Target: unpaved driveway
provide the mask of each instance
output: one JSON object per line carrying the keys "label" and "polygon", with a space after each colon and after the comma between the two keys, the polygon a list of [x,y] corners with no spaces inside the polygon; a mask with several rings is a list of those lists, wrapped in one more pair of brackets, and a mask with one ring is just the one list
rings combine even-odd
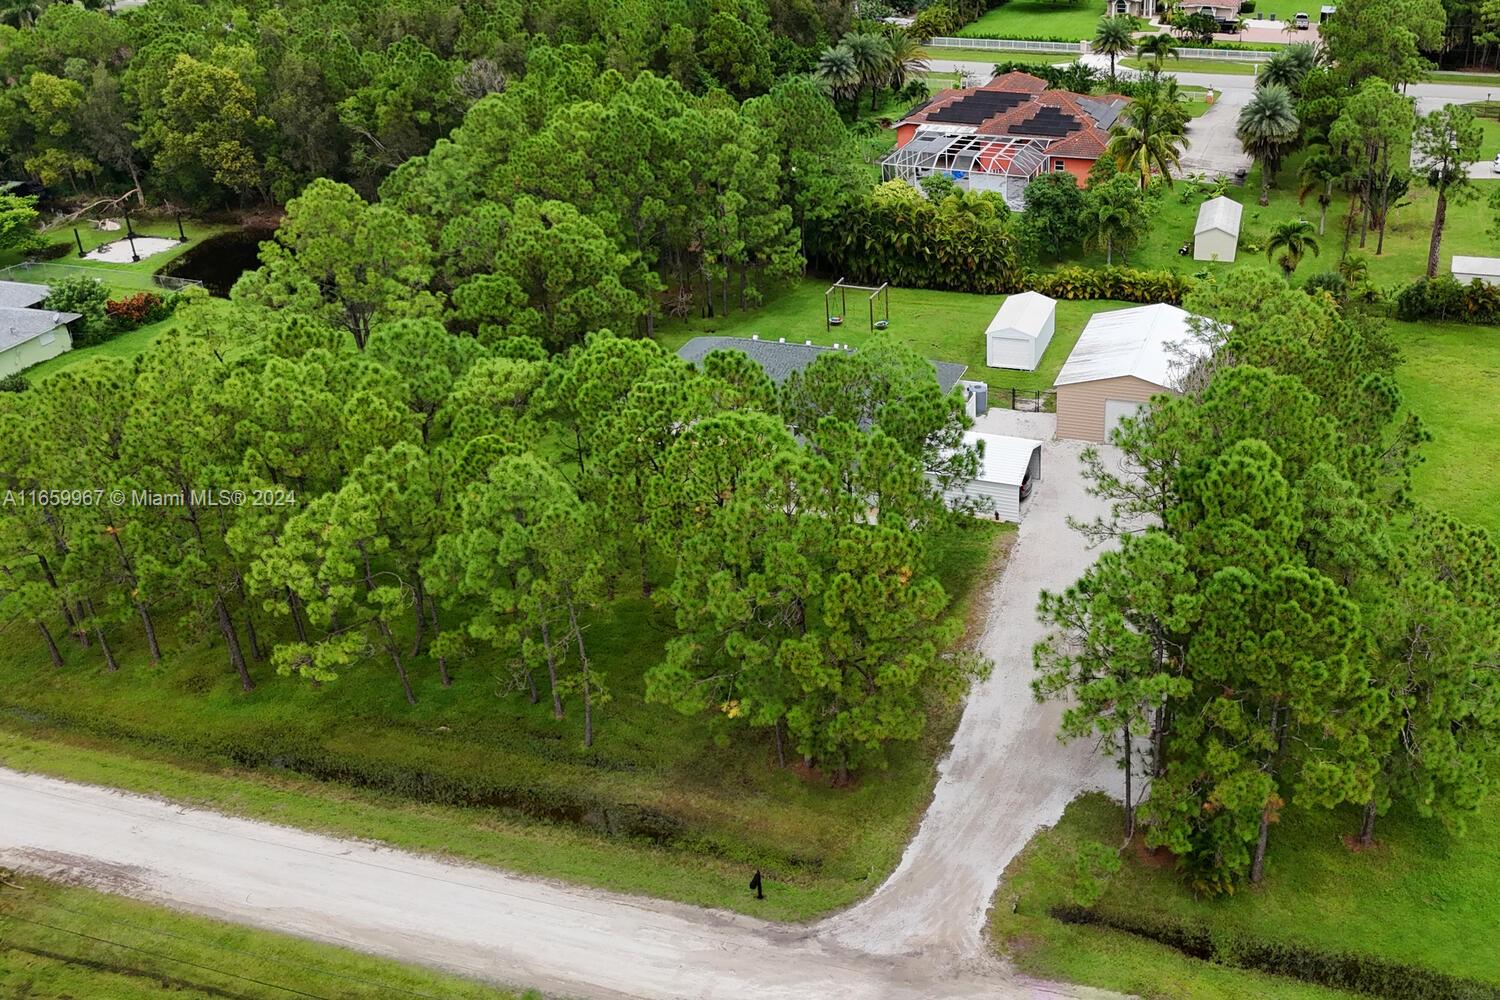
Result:
{"label": "unpaved driveway", "polygon": [[[1099,504],[1083,493],[1075,443],[1048,443],[1042,475],[993,605],[981,646],[998,664],[992,678],[972,693],[928,813],[896,872],[867,902],[816,926],[788,927],[731,914],[522,877],[174,805],[155,799],[0,769],[0,865],[351,948],[567,996],[710,1000],[751,997],[773,1000],[892,1000],[1098,997],[1097,990],[1029,981],[986,954],[981,939],[984,912],[1004,867],[1038,827],[1053,822],[1078,791],[1114,784],[1116,772],[1081,745],[1061,746],[1055,738],[1057,707],[1036,708],[1029,693],[1030,648],[1041,632],[1033,614],[1039,589],[1066,587],[1093,558],[1062,520],[1068,512],[1087,517]],[[980,430],[1033,434],[1042,428],[990,426],[994,416]]]}
{"label": "unpaved driveway", "polygon": [[[1065,523],[1069,513],[1086,521],[1106,512],[1104,504],[1085,493],[1078,460],[1081,444],[1059,441],[1044,445],[1041,482],[1028,504],[1003,580],[995,591],[981,648],[996,664],[992,677],[971,693],[949,756],[942,762],[934,799],[895,873],[867,900],[825,922],[821,929],[841,944],[878,954],[977,957],[983,952],[983,917],[1006,865],[1040,827],[1056,822],[1068,802],[1082,791],[1099,788],[1115,791],[1119,774],[1110,762],[1093,755],[1088,740],[1063,746],[1056,737],[1061,705],[1036,706],[1030,692],[1032,645],[1045,634],[1034,613],[1041,589],[1061,590],[1073,582],[1097,557]],[[975,429],[1000,433],[1036,434],[1033,426],[1000,426],[999,420],[1036,421],[1054,419],[992,411],[994,418]]]}

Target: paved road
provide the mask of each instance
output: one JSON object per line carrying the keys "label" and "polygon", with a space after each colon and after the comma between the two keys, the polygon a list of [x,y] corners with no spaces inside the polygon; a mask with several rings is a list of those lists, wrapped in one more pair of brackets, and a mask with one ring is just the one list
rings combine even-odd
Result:
{"label": "paved road", "polygon": [[[1117,791],[1118,773],[1111,763],[1093,755],[1087,741],[1064,746],[1056,739],[1060,705],[1035,706],[1030,691],[1032,646],[1044,633],[1034,614],[1041,589],[1060,590],[1073,582],[1097,557],[1065,523],[1069,514],[1088,520],[1107,513],[1106,504],[1086,494],[1078,463],[1080,443],[1049,441],[1044,447],[1041,482],[1022,521],[1006,574],[994,595],[980,647],[996,664],[993,676],[972,693],[949,756],[942,763],[933,802],[896,872],[867,900],[823,925],[833,940],[859,949],[885,955],[956,955],[970,961],[984,952],[980,930],[1003,869],[1039,828],[1056,822],[1067,803],[1083,790],[1106,788]],[[1029,417],[998,409],[978,422],[979,431],[1051,437],[1054,417]]]}
{"label": "paved road", "polygon": [[1113,784],[1115,771],[1081,745],[1060,746],[1055,739],[1057,708],[1035,708],[1029,694],[1030,648],[1039,631],[1033,615],[1039,588],[1065,586],[1093,559],[1063,523],[1065,512],[1087,514],[1095,502],[1083,494],[1073,443],[1048,444],[1041,481],[1006,572],[993,590],[993,609],[981,646],[998,662],[994,676],[972,693],[927,816],[895,874],[864,905],[812,927],[776,925],[742,916],[550,882],[178,806],[150,798],[0,769],[0,864],[232,921],[246,923],[498,982],[589,998],[825,1000],[987,1000],[1101,996],[1096,990],[1029,981],[986,954],[982,941],[983,916],[1004,867],[1038,827],[1053,822],[1079,790]]}

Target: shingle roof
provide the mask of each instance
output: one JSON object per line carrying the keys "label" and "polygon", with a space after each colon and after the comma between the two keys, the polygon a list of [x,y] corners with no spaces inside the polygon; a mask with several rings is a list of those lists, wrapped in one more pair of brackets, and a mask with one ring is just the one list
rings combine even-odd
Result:
{"label": "shingle roof", "polygon": [[81,314],[24,308],[0,307],[0,351],[8,350],[79,318]]}
{"label": "shingle roof", "polygon": [[[695,337],[682,346],[677,353],[680,358],[691,363],[700,362],[710,352],[716,350],[736,350],[745,354],[761,366],[773,383],[780,385],[793,373],[804,370],[823,354],[839,353],[841,349],[785,342],[718,336]],[[967,366],[948,362],[928,361],[933,367],[940,388],[945,392],[952,390],[967,370]]]}
{"label": "shingle roof", "polygon": [[0,281],[0,307],[23,308],[35,305],[45,299],[50,293],[50,288],[46,285],[26,282]]}

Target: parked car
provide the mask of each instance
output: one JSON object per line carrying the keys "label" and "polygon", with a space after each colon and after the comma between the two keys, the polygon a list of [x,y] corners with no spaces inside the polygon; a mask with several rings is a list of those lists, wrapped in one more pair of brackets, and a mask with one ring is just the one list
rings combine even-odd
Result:
{"label": "parked car", "polygon": [[1293,21],[1294,27],[1298,30],[1308,30],[1310,27],[1310,19],[1308,14],[1304,12],[1295,13]]}
{"label": "parked car", "polygon": [[1028,468],[1026,473],[1023,477],[1023,481],[1019,490],[1019,497],[1020,501],[1024,501],[1028,499],[1033,489],[1034,481]]}
{"label": "parked car", "polygon": [[1494,160],[1494,167],[1496,172],[1500,172],[1500,153],[1497,154]]}

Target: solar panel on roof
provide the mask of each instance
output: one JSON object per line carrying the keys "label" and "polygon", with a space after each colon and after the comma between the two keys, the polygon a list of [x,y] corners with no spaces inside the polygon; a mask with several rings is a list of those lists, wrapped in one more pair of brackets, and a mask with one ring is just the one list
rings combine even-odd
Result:
{"label": "solar panel on roof", "polygon": [[973,125],[978,125],[1023,103],[1029,99],[1029,95],[994,91],[978,91],[926,116],[928,121]]}
{"label": "solar panel on roof", "polygon": [[1052,107],[1045,107],[1028,120],[1014,124],[1007,130],[1012,134],[1031,135],[1060,138],[1082,129],[1082,124],[1070,115]]}

